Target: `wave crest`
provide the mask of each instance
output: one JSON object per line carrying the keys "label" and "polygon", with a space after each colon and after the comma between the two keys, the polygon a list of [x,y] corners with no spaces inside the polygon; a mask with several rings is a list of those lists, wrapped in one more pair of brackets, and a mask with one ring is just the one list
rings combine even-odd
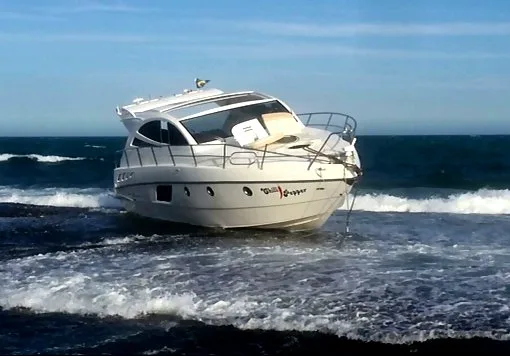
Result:
{"label": "wave crest", "polygon": [[82,157],[69,157],[53,155],[49,155],[29,154],[25,155],[15,154],[3,153],[5,154],[0,154],[0,161],[7,161],[13,158],[25,158],[40,162],[47,163],[54,163],[58,162],[67,161],[86,160],[88,158]]}
{"label": "wave crest", "polygon": [[63,207],[94,208],[120,208],[121,204],[118,199],[110,195],[107,190],[101,189],[46,188],[42,189],[21,189],[6,187],[0,188],[0,203],[14,203],[35,205]]}
{"label": "wave crest", "polygon": [[[489,190],[483,189],[478,191],[453,194],[446,197],[435,197],[413,198],[382,193],[361,194],[356,198],[353,209],[359,211],[384,212],[406,212],[417,213],[421,212],[438,213],[469,214],[510,214],[510,190]],[[121,208],[122,204],[105,189],[93,188],[82,189],[74,188],[57,188],[21,189],[5,186],[0,188],[0,203],[13,203],[48,206],[88,208]],[[343,205],[339,210],[345,210],[347,205]]]}
{"label": "wave crest", "polygon": [[[370,211],[377,212],[419,212],[442,213],[473,214],[510,214],[510,190],[496,190],[482,189],[477,191],[452,194],[444,198],[438,197],[432,197],[417,199],[410,198],[381,193],[375,194],[363,194],[358,196],[354,204],[354,210]],[[341,209],[346,209],[344,205]]]}

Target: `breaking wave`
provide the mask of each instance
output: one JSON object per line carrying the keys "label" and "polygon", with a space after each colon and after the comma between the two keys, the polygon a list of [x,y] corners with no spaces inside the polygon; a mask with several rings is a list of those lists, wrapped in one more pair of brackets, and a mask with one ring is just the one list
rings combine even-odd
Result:
{"label": "breaking wave", "polygon": [[[312,245],[289,241],[275,245],[267,242],[218,249],[214,246],[198,245],[194,248],[163,250],[140,248],[130,251],[119,246],[157,237],[130,236],[103,239],[100,248],[41,254],[6,261],[0,271],[0,307],[5,309],[26,308],[38,313],[57,312],[86,315],[93,314],[101,317],[118,316],[129,319],[144,317],[152,314],[171,315],[186,319],[202,321],[211,325],[229,324],[241,329],[320,331],[356,339],[399,343],[447,337],[468,337],[481,336],[504,340],[510,337],[504,324],[509,315],[508,300],[504,287],[508,284],[509,274],[494,267],[491,258],[508,255],[508,248],[494,245],[484,249],[478,244],[441,249],[438,245],[412,244],[381,240],[350,245],[339,249],[331,245]],[[447,271],[432,264],[422,264],[424,257],[428,261],[447,260],[451,264]],[[466,271],[465,264],[473,265],[476,261],[481,261],[477,267]],[[281,275],[285,275],[286,282],[282,284]],[[493,291],[489,298],[486,290]],[[253,268],[260,272],[253,275]]]}
{"label": "breaking wave", "polygon": [[[452,194],[446,197],[431,197],[416,199],[381,193],[365,194],[359,195],[356,199],[354,205],[354,210],[358,210],[378,212],[418,212],[441,213],[472,214],[510,214],[510,190],[492,190],[482,189],[477,191]],[[346,209],[344,205],[341,209]]]}
{"label": "breaking wave", "polygon": [[0,155],[0,161],[7,161],[13,158],[25,158],[40,162],[47,163],[53,163],[65,161],[70,161],[85,160],[88,158],[82,157],[69,157],[53,155],[49,155],[29,154],[25,155],[13,154],[4,153]]}
{"label": "breaking wave", "polygon": [[117,199],[110,195],[107,190],[95,188],[82,189],[70,188],[52,188],[30,189],[20,189],[8,187],[0,187],[0,203],[12,203],[61,207],[96,208],[120,208],[121,204]]}
{"label": "breaking wave", "polygon": [[[412,198],[382,193],[361,194],[357,196],[354,205],[354,210],[378,212],[408,212],[415,213],[419,212],[465,214],[510,214],[510,190],[478,190],[478,191],[453,194],[445,197],[436,197]],[[64,207],[95,208],[120,208],[121,204],[119,200],[112,196],[107,189],[93,188],[80,189],[76,188],[57,188],[21,189],[5,186],[0,188],[0,203],[14,203],[49,206]],[[345,205],[339,210],[346,210]]]}

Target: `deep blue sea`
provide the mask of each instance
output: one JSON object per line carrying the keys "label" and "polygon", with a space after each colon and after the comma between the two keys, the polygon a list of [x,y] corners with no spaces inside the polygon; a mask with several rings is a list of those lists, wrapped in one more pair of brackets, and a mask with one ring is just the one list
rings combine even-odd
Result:
{"label": "deep blue sea", "polygon": [[126,214],[111,194],[115,152],[123,148],[124,138],[0,138],[0,354],[125,354],[226,355],[349,354],[367,350],[373,352],[482,351],[489,354],[510,354],[510,247],[510,136],[359,136],[357,144],[364,171],[350,221],[351,235],[344,235],[345,207],[338,210],[319,231],[303,233],[210,230],[144,220]]}

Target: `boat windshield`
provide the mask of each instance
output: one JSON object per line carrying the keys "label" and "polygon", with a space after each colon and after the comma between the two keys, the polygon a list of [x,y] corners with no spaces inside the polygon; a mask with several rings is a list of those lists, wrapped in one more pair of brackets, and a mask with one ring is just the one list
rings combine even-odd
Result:
{"label": "boat windshield", "polygon": [[238,124],[255,118],[260,122],[263,127],[267,129],[262,119],[262,115],[269,113],[275,113],[279,112],[290,113],[278,100],[244,106],[221,111],[192,118],[180,121],[181,123],[199,144],[212,141],[221,138],[233,137],[232,128]]}

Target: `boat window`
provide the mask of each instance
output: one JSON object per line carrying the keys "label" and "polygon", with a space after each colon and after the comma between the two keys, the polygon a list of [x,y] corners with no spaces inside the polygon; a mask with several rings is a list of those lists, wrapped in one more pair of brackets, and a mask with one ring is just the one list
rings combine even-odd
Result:
{"label": "boat window", "polygon": [[175,126],[170,123],[166,123],[168,124],[167,129],[167,133],[168,143],[173,146],[184,146],[188,145],[188,141],[187,140],[183,135]]}
{"label": "boat window", "polygon": [[253,93],[249,94],[248,94],[230,97],[225,99],[222,99],[215,102],[220,106],[222,106],[229,105],[244,102],[260,100],[266,98],[258,94]]}
{"label": "boat window", "polygon": [[167,128],[167,122],[162,122],[161,120],[160,124],[161,136],[160,134],[161,141],[157,141],[165,144],[169,144],[169,132]]}
{"label": "boat window", "polygon": [[217,112],[181,121],[181,123],[190,133],[198,143],[202,143],[212,141],[219,138],[225,138],[233,136],[231,130],[236,124],[256,118],[264,128],[266,128],[261,116],[268,113],[283,112],[287,113],[289,112],[279,101],[273,101],[245,106]]}
{"label": "boat window", "polygon": [[199,112],[211,109],[217,108],[218,104],[215,102],[206,102],[206,103],[189,106],[184,107],[172,110],[171,111],[171,115],[174,117],[179,118],[183,118],[187,116],[195,114]]}
{"label": "boat window", "polygon": [[139,147],[147,147],[154,146],[153,144],[146,142],[135,137],[133,140],[132,145],[132,146]]}
{"label": "boat window", "polygon": [[253,93],[249,93],[247,94],[243,94],[230,96],[226,98],[220,99],[215,99],[205,100],[197,104],[194,104],[173,109],[167,110],[172,116],[179,118],[183,118],[189,115],[195,114],[199,112],[227,105],[244,102],[266,99],[267,98],[259,94]]}
{"label": "boat window", "polygon": [[160,121],[151,121],[141,126],[138,132],[143,136],[157,142],[162,142],[162,136],[161,125]]}
{"label": "boat window", "polygon": [[[145,124],[138,130],[139,134],[146,138],[150,139],[156,142],[177,146],[188,145],[187,139],[184,136],[175,126],[170,123],[166,121],[159,120],[157,121],[152,121]],[[133,140],[133,145],[143,147],[150,146],[151,144],[138,139],[137,139],[136,144]]]}

